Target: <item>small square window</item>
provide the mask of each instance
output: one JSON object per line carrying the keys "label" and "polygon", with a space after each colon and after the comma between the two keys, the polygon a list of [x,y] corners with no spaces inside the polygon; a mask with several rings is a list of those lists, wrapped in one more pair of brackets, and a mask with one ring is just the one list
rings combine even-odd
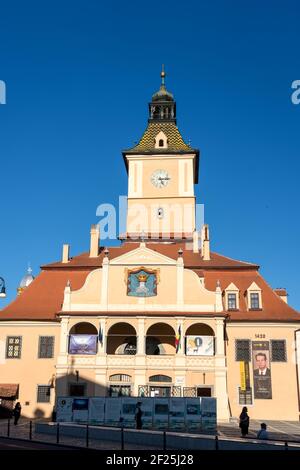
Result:
{"label": "small square window", "polygon": [[40,403],[49,403],[50,401],[51,390],[50,386],[46,385],[38,385],[37,396],[37,402]]}
{"label": "small square window", "polygon": [[274,362],[285,362],[287,361],[286,348],[286,341],[284,340],[271,340],[271,361]]}
{"label": "small square window", "polygon": [[39,350],[38,357],[41,358],[53,358],[54,354],[54,336],[40,336],[39,339]]}
{"label": "small square window", "polygon": [[250,293],[250,308],[253,309],[258,309],[260,308],[259,301],[259,294],[257,293]]}
{"label": "small square window", "polygon": [[7,337],[6,356],[6,358],[21,358],[21,353],[22,337],[20,336],[9,336],[11,337]]}
{"label": "small square window", "polygon": [[235,341],[235,345],[236,361],[241,361],[250,362],[251,358],[250,344],[250,340],[246,340],[242,339],[241,340],[237,340]]}

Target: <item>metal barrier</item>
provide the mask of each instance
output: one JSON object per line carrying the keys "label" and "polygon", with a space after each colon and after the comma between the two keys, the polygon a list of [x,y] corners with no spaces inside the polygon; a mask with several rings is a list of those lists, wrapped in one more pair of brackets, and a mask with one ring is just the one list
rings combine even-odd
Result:
{"label": "metal barrier", "polygon": [[[81,440],[80,445],[74,444],[70,444],[74,447],[93,448],[93,443],[95,448],[95,442],[106,442],[99,435],[95,438],[95,429],[112,429],[120,431],[119,438],[117,437],[116,442],[119,440],[121,450],[125,450],[125,443],[129,445],[138,446],[145,445],[145,448],[151,447],[151,437],[148,444],[145,444],[146,441],[139,439],[135,440],[134,433],[153,432],[149,430],[124,429],[124,425],[119,428],[109,427],[102,427],[92,426],[88,424],[84,425],[78,425],[78,429],[82,428],[81,434],[76,434],[76,432],[72,434],[64,433],[64,426],[59,423],[52,423],[52,428],[53,444],[62,445],[68,445],[63,441],[76,441]],[[235,444],[244,446],[244,444],[261,445],[280,445],[284,451],[289,451],[294,444],[300,447],[300,441],[289,441],[282,439],[270,439],[262,440],[254,438],[247,438],[242,440],[241,438],[234,438],[225,436],[221,438],[217,435],[184,435],[180,433],[164,431],[154,431],[158,445],[157,448],[161,447],[164,450],[171,449],[174,444],[174,440],[185,437],[194,440],[195,450],[197,447],[197,441],[203,445],[203,440],[207,441],[209,447],[218,451],[228,444]],[[6,437],[13,439],[20,439],[19,438],[36,442],[52,443],[50,441],[41,437],[41,432],[37,433],[33,428],[33,421],[31,420],[23,426],[17,426],[11,427],[11,419],[7,419],[7,430]],[[126,430],[130,434],[129,439],[125,440]],[[160,434],[162,437],[159,445]],[[5,421],[4,424],[3,430],[5,430]],[[49,423],[40,423],[47,425]],[[66,424],[66,430],[68,425]]]}

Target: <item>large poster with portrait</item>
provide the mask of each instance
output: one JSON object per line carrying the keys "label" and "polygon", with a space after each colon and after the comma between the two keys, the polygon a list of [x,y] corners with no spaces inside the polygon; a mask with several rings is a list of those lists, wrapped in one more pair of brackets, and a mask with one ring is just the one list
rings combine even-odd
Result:
{"label": "large poster with portrait", "polygon": [[214,356],[214,337],[212,336],[199,335],[195,336],[189,335],[186,338],[186,355],[191,356]]}
{"label": "large poster with portrait", "polygon": [[69,354],[82,354],[80,355],[87,354],[96,354],[97,352],[97,344],[98,336],[96,335],[76,334],[78,335],[70,335],[69,340]]}
{"label": "large poster with portrait", "polygon": [[254,398],[259,399],[272,399],[271,369],[270,362],[270,358],[269,341],[253,341],[252,344],[253,375],[254,391]]}

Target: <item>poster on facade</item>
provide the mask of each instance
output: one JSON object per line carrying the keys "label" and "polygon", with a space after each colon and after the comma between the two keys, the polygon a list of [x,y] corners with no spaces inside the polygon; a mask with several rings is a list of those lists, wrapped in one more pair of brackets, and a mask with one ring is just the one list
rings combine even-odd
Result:
{"label": "poster on facade", "polygon": [[154,402],[153,426],[154,429],[163,430],[167,429],[169,426],[169,399],[167,398],[156,398],[155,397]]}
{"label": "poster on facade", "polygon": [[195,398],[197,397],[193,398],[185,398],[185,418],[186,430],[192,432],[199,432],[201,429],[201,398]]}
{"label": "poster on facade", "polygon": [[217,417],[216,398],[208,397],[202,397],[201,400],[201,424],[202,432],[214,432],[216,431],[217,421]]}
{"label": "poster on facade", "polygon": [[270,360],[269,341],[253,341],[252,344],[253,373],[254,391],[254,398],[259,399],[272,399],[271,372],[270,364]]}
{"label": "poster on facade", "polygon": [[73,398],[71,397],[59,397],[57,398],[56,409],[56,421],[59,422],[71,422],[73,418],[73,411],[72,407],[73,403]]}
{"label": "poster on facade", "polygon": [[134,398],[128,397],[123,397],[122,400],[121,415],[122,425],[127,428],[135,428],[136,426],[135,415],[136,413],[137,403],[141,402],[138,397]]}
{"label": "poster on facade", "polygon": [[69,340],[69,354],[96,354],[97,352],[97,346],[98,336],[96,335],[81,335],[77,334],[79,335],[70,335]]}
{"label": "poster on facade", "polygon": [[82,423],[87,423],[89,418],[89,399],[87,398],[73,398],[73,402],[72,406],[73,412],[73,422]]}
{"label": "poster on facade", "polygon": [[195,336],[189,335],[187,336],[186,337],[186,355],[191,356],[191,355],[195,356],[213,356],[214,354],[214,337],[212,336]]}
{"label": "poster on facade", "polygon": [[95,424],[99,425],[104,424],[105,420],[105,397],[93,397],[89,399],[89,423],[91,424]]}
{"label": "poster on facade", "polygon": [[170,398],[169,403],[169,428],[170,430],[179,431],[185,430],[185,398],[181,398],[177,397],[179,398]]}
{"label": "poster on facade", "polygon": [[105,424],[109,426],[120,426],[121,422],[122,400],[122,398],[106,398],[105,405]]}

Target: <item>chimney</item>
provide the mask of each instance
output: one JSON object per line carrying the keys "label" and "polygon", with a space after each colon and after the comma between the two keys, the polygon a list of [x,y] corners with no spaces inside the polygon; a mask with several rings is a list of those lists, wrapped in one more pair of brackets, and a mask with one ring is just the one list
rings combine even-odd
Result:
{"label": "chimney", "polygon": [[99,244],[100,234],[100,230],[98,225],[93,225],[91,226],[90,237],[90,257],[97,257],[99,253]]}
{"label": "chimney", "polygon": [[274,291],[285,303],[288,303],[287,298],[288,295],[286,289],[284,288],[275,288]]}
{"label": "chimney", "polygon": [[197,230],[194,230],[193,235],[193,253],[199,253],[199,235]]}
{"label": "chimney", "polygon": [[209,230],[209,226],[206,224],[205,223],[202,227],[201,234],[201,247],[202,257],[204,261],[208,261],[211,259],[210,256],[210,249]]}
{"label": "chimney", "polygon": [[70,258],[69,257],[70,245],[68,244],[64,244],[63,246],[62,259],[62,263],[68,263]]}

